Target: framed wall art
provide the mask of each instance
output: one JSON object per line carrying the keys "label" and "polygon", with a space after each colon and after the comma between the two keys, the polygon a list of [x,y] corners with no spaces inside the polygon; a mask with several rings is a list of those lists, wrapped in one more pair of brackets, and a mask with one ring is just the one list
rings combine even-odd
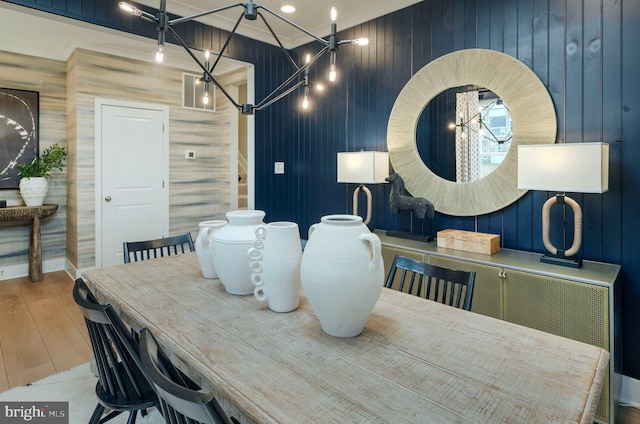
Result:
{"label": "framed wall art", "polygon": [[20,177],[17,163],[29,163],[37,156],[39,147],[39,92],[4,88],[0,88],[0,189],[18,189]]}

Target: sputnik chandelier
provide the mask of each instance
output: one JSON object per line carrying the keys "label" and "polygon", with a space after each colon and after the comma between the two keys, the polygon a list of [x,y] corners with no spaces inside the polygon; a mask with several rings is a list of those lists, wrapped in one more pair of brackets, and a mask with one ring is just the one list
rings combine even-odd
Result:
{"label": "sputnik chandelier", "polygon": [[[330,55],[330,64],[329,79],[332,83],[336,78],[336,58],[338,47],[345,44],[354,45],[368,45],[368,39],[364,38],[349,40],[339,40],[337,36],[336,9],[331,7],[331,29],[329,39],[324,39],[303,28],[290,20],[267,8],[256,4],[251,0],[247,3],[238,3],[198,13],[185,17],[170,19],[166,10],[166,0],[160,0],[160,6],[157,14],[153,15],[125,2],[119,2],[119,8],[130,14],[155,23],[158,33],[158,42],[156,52],[156,62],[161,63],[163,59],[165,42],[167,31],[182,46],[203,71],[203,75],[200,80],[204,83],[204,93],[203,102],[207,101],[209,84],[214,83],[223,94],[242,114],[250,115],[267,107],[290,94],[300,87],[304,87],[303,102],[303,108],[307,109],[309,102],[309,86],[315,86],[318,90],[322,90],[322,85],[315,83],[309,79],[309,67],[328,51]],[[293,73],[283,82],[262,100],[255,104],[245,103],[241,104],[234,100],[231,96],[216,80],[213,74],[231,39],[243,18],[254,22],[259,16],[294,69]],[[243,10],[212,66],[209,62],[210,56],[209,50],[204,53],[204,63],[200,60],[175,31],[173,26],[229,9],[242,6]],[[285,48],[263,15],[259,10],[263,10],[306,34],[323,46],[314,56],[308,55],[304,64],[298,65]]]}
{"label": "sputnik chandelier", "polygon": [[500,145],[504,144],[512,139],[512,131],[509,130],[507,133],[498,135],[485,123],[488,121],[488,116],[492,109],[497,108],[503,108],[505,111],[505,125],[508,120],[506,115],[510,116],[509,110],[501,99],[497,99],[482,107],[476,114],[465,120],[465,116],[460,116],[458,124],[453,122],[449,123],[449,129],[454,130],[459,127],[461,130],[461,138],[465,138],[472,132],[477,133],[480,140],[487,140]]}

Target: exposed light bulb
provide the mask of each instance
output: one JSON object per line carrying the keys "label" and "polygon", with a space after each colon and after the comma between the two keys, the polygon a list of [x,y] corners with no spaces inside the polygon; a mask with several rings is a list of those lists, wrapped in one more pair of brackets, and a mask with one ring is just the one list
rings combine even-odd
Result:
{"label": "exposed light bulb", "polygon": [[303,103],[302,102],[303,109],[308,109],[309,103],[308,96],[304,96]]}
{"label": "exposed light bulb", "polygon": [[336,68],[335,64],[331,64],[330,67],[329,80],[332,82],[334,82],[336,78]]}
{"label": "exposed light bulb", "polygon": [[161,45],[159,45],[156,51],[155,59],[156,63],[161,64],[163,61],[164,54],[163,53],[163,46]]}
{"label": "exposed light bulb", "polygon": [[208,61],[210,57],[210,53],[209,50],[206,50],[205,53],[205,59]]}
{"label": "exposed light bulb", "polygon": [[119,4],[119,8],[127,13],[138,17],[142,15],[142,12],[138,9],[131,5],[124,2],[120,2]]}
{"label": "exposed light bulb", "polygon": [[305,63],[309,63],[311,58],[310,54],[307,54],[305,58]]}
{"label": "exposed light bulb", "polygon": [[202,100],[204,105],[207,105],[209,102],[209,98],[208,91],[205,91],[203,95],[203,99]]}
{"label": "exposed light bulb", "polygon": [[318,83],[314,83],[314,86],[317,91],[322,91],[324,90],[324,86],[323,85]]}
{"label": "exposed light bulb", "polygon": [[337,11],[335,7],[332,7],[330,13],[331,18],[332,22],[335,22],[337,18]]}
{"label": "exposed light bulb", "polygon": [[365,46],[369,44],[369,39],[365,37],[362,38],[354,39],[350,43],[354,45]]}
{"label": "exposed light bulb", "polygon": [[449,123],[449,129],[454,129],[456,128],[456,124],[454,123]]}

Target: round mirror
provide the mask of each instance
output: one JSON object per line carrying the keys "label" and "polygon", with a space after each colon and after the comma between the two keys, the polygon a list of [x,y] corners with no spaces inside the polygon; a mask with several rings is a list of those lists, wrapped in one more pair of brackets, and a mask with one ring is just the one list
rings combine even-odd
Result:
{"label": "round mirror", "polygon": [[513,126],[510,112],[505,102],[487,88],[473,86],[466,86],[447,89],[436,96],[425,108],[419,118],[416,129],[416,143],[419,155],[428,168],[438,176],[446,180],[457,182],[471,182],[487,176],[503,162],[511,145]]}
{"label": "round mirror", "polygon": [[[423,197],[432,202],[436,211],[449,215],[464,216],[485,214],[504,208],[525,194],[526,190],[517,190],[517,144],[551,144],[555,142],[557,127],[554,105],[546,88],[534,73],[528,67],[509,55],[491,50],[479,49],[469,49],[451,53],[432,61],[414,75],[400,93],[394,104],[388,123],[387,140],[389,155],[394,171],[402,176],[407,190],[415,197]],[[437,95],[451,88],[473,86],[488,89],[508,107],[512,122],[512,136],[509,148],[501,163],[496,165],[495,169],[483,177],[471,182],[454,182],[455,178],[447,179],[440,177],[427,166],[418,152],[416,132],[424,110]],[[448,127],[447,119],[428,119],[428,124]],[[427,143],[430,149],[432,140],[428,138]]]}

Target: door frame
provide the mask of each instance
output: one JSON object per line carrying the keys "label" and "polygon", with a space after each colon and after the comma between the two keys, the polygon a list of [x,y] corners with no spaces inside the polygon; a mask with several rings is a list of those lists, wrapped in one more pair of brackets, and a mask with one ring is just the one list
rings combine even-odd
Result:
{"label": "door frame", "polygon": [[148,109],[161,111],[163,115],[162,157],[162,174],[164,190],[162,195],[163,227],[163,235],[167,235],[169,231],[169,107],[165,105],[149,103],[135,102],[102,98],[95,98],[94,105],[94,150],[95,154],[94,161],[95,166],[94,183],[95,229],[95,266],[98,268],[102,267],[102,168],[102,106],[113,106],[125,108]]}

